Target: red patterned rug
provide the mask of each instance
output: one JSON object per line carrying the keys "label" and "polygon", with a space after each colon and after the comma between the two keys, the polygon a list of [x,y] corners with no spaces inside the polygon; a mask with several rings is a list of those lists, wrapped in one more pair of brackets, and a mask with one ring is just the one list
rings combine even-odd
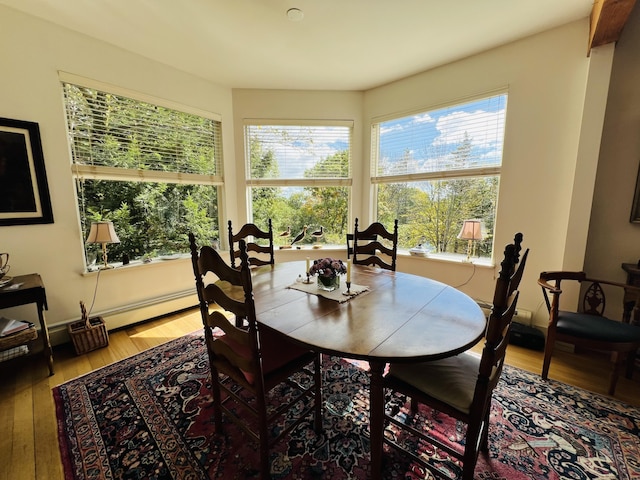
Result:
{"label": "red patterned rug", "polygon": [[[232,425],[226,425],[224,434],[215,436],[212,417],[208,361],[200,334],[180,338],[68,382],[53,389],[58,421],[60,450],[66,479],[244,479],[259,478],[255,468],[258,464],[256,448]],[[492,407],[488,458],[481,455],[475,471],[475,480],[564,479],[640,479],[640,409],[554,381],[542,382],[538,375],[507,367],[495,392]],[[272,478],[277,479],[366,479],[369,464],[368,417],[368,377],[362,363],[324,356],[324,433],[317,436],[305,422],[272,450]],[[422,427],[462,445],[461,426],[446,417],[423,407],[414,421]],[[432,477],[390,451],[385,451],[384,479],[423,479]],[[460,470],[456,463],[423,445],[415,445],[451,478],[459,478]],[[395,398],[399,416],[406,413],[405,399]],[[287,392],[275,392],[275,401]]]}

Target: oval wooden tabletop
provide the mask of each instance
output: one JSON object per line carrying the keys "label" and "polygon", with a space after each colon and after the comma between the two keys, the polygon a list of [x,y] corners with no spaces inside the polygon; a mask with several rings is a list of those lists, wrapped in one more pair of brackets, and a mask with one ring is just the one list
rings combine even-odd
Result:
{"label": "oval wooden tabletop", "polygon": [[[351,277],[353,284],[367,286],[370,290],[342,303],[316,295],[289,288],[300,274],[304,276],[305,262],[287,262],[272,266],[261,267],[251,271],[258,323],[276,330],[313,349],[350,358],[390,362],[430,360],[453,355],[468,349],[479,341],[485,330],[486,318],[477,303],[467,295],[452,287],[430,279],[400,272],[393,272],[372,267],[352,266]],[[343,275],[340,289],[346,290]]]}

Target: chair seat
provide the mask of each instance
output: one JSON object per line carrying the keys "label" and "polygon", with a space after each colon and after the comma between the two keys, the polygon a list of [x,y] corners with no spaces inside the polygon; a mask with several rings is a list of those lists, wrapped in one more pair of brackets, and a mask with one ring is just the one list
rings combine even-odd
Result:
{"label": "chair seat", "polygon": [[580,313],[560,311],[558,315],[557,328],[557,333],[576,337],[610,343],[640,342],[640,327],[617,321],[612,320],[601,316]]}
{"label": "chair seat", "polygon": [[463,353],[456,356],[430,362],[403,364],[390,364],[388,375],[396,378],[410,385],[432,397],[455,408],[460,411],[469,414],[473,398],[479,369],[480,357],[470,353]]}
{"label": "chair seat", "polygon": [[[270,373],[291,362],[301,357],[310,353],[310,351],[293,343],[283,336],[269,329],[265,329],[260,335],[263,374],[266,376]],[[232,340],[225,334],[218,337],[216,341],[222,341],[226,343],[242,356],[246,358],[251,358],[251,348],[240,345]],[[255,376],[252,372],[241,371],[249,384],[253,384],[255,380]]]}

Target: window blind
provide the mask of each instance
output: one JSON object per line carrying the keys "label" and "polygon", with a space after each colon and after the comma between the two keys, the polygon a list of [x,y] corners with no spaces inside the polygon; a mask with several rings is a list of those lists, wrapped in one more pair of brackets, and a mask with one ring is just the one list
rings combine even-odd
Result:
{"label": "window blind", "polygon": [[350,178],[351,172],[350,152],[351,140],[351,125],[345,122],[340,125],[301,125],[252,123],[245,125],[245,138],[248,161],[247,176],[248,180],[263,179],[273,180],[292,179],[343,179]]}
{"label": "window blind", "polygon": [[477,100],[381,122],[372,125],[372,180],[375,184],[382,178],[394,177],[400,180],[405,180],[413,176],[423,179],[444,178],[498,174],[502,161],[503,142],[507,94],[500,94]]}
{"label": "window blind", "polygon": [[222,154],[221,125],[219,121],[107,92],[70,83],[63,82],[67,119],[73,160],[76,171],[97,172],[103,169],[107,172],[119,169],[139,177],[153,177],[153,172],[158,172],[165,182],[172,174],[189,174],[213,176],[221,175]]}

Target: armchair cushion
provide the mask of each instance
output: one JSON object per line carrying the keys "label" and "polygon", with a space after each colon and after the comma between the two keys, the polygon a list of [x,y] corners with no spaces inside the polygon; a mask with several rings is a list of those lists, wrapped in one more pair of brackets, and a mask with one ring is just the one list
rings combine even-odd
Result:
{"label": "armchair cushion", "polygon": [[557,332],[561,334],[570,335],[576,337],[614,343],[621,342],[640,342],[640,327],[602,317],[595,315],[562,311],[558,311]]}
{"label": "armchair cushion", "polygon": [[456,356],[429,362],[405,364],[401,363],[390,365],[388,374],[412,386],[434,398],[453,407],[462,412],[469,413],[474,394],[479,371],[480,357],[470,353],[463,353]]}

